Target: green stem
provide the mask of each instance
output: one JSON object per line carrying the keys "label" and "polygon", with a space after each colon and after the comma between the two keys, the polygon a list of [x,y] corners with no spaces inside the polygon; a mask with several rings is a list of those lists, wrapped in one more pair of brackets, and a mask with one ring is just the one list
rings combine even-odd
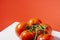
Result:
{"label": "green stem", "polygon": [[38,29],[36,27],[36,34],[34,40],[36,40],[38,35]]}

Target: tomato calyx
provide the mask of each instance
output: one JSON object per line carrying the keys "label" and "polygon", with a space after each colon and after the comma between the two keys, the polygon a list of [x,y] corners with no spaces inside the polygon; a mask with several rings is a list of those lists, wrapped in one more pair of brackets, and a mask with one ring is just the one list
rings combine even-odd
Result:
{"label": "tomato calyx", "polygon": [[25,30],[29,30],[30,29],[29,25],[26,25],[25,28]]}
{"label": "tomato calyx", "polygon": [[31,31],[31,32],[36,29],[38,29],[40,31],[44,31],[46,29],[46,25],[32,25],[32,27],[25,26],[27,27],[24,29]]}
{"label": "tomato calyx", "polygon": [[[36,32],[34,40],[36,40],[38,35],[39,30],[40,31],[44,32],[44,31],[46,28],[45,24],[44,26],[40,25],[38,25],[35,30],[36,30]],[[43,32],[43,34],[44,34],[44,33]]]}

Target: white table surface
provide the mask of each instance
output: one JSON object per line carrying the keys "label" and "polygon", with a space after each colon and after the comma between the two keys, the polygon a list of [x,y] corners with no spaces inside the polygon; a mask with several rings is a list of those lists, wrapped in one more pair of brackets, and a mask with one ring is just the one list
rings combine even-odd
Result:
{"label": "white table surface", "polygon": [[[20,40],[18,36],[16,35],[15,30],[16,25],[20,23],[18,22],[14,22],[14,23],[7,27],[7,28],[0,32],[0,40]],[[55,40],[60,40],[60,32],[56,31],[55,32],[53,29],[52,34],[55,38]]]}

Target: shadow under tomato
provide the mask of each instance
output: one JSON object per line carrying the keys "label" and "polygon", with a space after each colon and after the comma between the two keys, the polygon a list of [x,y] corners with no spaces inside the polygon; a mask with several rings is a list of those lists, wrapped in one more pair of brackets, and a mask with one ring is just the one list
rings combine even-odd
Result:
{"label": "shadow under tomato", "polygon": [[60,38],[56,37],[53,38],[56,40],[60,40]]}

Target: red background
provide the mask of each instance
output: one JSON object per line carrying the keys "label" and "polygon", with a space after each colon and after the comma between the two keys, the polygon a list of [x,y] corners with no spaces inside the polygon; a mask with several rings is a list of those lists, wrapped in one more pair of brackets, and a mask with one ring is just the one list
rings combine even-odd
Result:
{"label": "red background", "polygon": [[25,22],[30,18],[34,18],[34,17],[38,18],[43,21],[43,22],[48,24],[51,25],[54,30],[60,31],[60,0],[0,0],[0,31],[4,29],[8,26],[14,22],[19,21],[20,22],[21,21]]}

